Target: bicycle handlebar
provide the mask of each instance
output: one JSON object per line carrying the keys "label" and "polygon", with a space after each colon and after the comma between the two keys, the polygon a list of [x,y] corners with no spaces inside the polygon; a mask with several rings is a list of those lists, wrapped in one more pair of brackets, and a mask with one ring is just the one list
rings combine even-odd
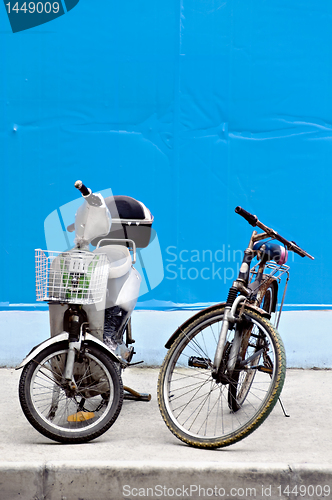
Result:
{"label": "bicycle handlebar", "polygon": [[280,235],[274,230],[261,223],[256,216],[248,212],[239,206],[235,208],[235,212],[242,216],[244,218],[254,227],[256,226],[263,230],[267,235],[276,239],[286,246],[288,250],[292,251],[303,257],[307,256],[314,261],[314,257],[309,254],[297,245],[294,241],[290,241],[284,238]]}
{"label": "bicycle handlebar", "polygon": [[237,213],[247,220],[248,223],[254,227],[257,225],[258,220],[257,216],[254,215],[248,212],[241,207],[239,206],[235,208],[235,212]]}

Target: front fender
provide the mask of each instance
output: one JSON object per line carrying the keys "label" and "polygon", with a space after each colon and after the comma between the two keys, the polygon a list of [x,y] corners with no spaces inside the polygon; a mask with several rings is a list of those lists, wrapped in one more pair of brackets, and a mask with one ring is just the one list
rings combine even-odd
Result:
{"label": "front fender", "polygon": [[[226,303],[224,302],[209,307],[202,310],[197,313],[193,316],[187,319],[171,336],[165,345],[168,350],[179,336],[182,331],[193,321],[199,319],[199,317],[208,312],[221,307],[225,307]],[[261,314],[261,315],[269,320],[271,315],[262,309],[251,304],[246,303],[246,307],[255,311]]]}
{"label": "front fender", "polygon": [[[22,362],[15,369],[17,370],[22,368],[35,358],[35,356],[48,347],[54,344],[59,343],[64,341],[68,341],[69,333],[65,331],[55,336],[50,338],[38,345],[34,347]],[[102,342],[92,335],[86,332],[83,342],[87,342],[96,345],[110,357],[113,361],[118,362],[124,367],[128,365],[120,359]]]}
{"label": "front fender", "polygon": [[61,342],[68,340],[69,335],[68,332],[63,332],[59,334],[44,341],[38,345],[34,347],[21,363],[15,369],[17,370],[22,368],[28,363],[38,354],[43,350],[53,344]]}

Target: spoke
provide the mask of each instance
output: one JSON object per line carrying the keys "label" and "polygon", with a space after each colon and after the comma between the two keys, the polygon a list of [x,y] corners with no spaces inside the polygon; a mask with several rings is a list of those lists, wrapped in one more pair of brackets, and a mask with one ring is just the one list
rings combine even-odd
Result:
{"label": "spoke", "polygon": [[[193,339],[187,344],[186,348],[187,347],[190,349],[199,356],[208,357],[208,355],[200,345],[197,340],[198,339]],[[184,355],[188,357],[190,356],[188,355]]]}
{"label": "spoke", "polygon": [[[215,343],[217,346],[218,342],[213,329],[211,324],[210,327],[212,332],[213,338],[214,336]],[[217,324],[218,326],[217,330],[220,332],[219,325],[219,320]]]}
{"label": "spoke", "polygon": [[[41,375],[48,379],[53,383],[54,383],[60,387],[61,387],[60,381],[59,383],[56,379],[57,376],[58,378],[59,376],[59,375],[55,373],[56,377],[55,377],[53,378],[52,378],[42,371],[42,368],[44,368],[49,371],[51,371],[47,367],[40,365],[41,367],[39,371],[40,371],[40,374],[37,376],[41,378]],[[52,373],[52,375],[54,375],[53,371]]]}
{"label": "spoke", "polygon": [[[178,381],[190,378],[196,378],[200,380],[203,380],[207,377],[205,376],[210,376],[211,372],[209,371],[208,371],[204,373],[203,374],[202,369],[200,370],[191,369],[191,366],[190,368],[190,374],[186,375],[183,374],[176,371],[173,372],[173,375],[179,375],[179,377],[173,380],[177,382],[179,382]],[[194,373],[198,373],[200,375],[194,375]]]}
{"label": "spoke", "polygon": [[[192,412],[188,417],[183,424],[184,425],[194,413],[196,413],[196,417],[195,417],[193,422],[192,423],[189,427],[189,431],[191,429],[199,415],[202,410],[204,404],[210,396],[211,392],[211,391],[207,393],[204,400],[199,403],[192,411]],[[201,409],[198,408],[202,407],[201,408]],[[202,397],[204,397],[203,395]]]}
{"label": "spoke", "polygon": [[[180,408],[189,406],[190,403],[197,401],[205,397],[205,393],[197,397],[195,397],[198,391],[197,391],[195,395],[194,394],[191,400],[180,405],[175,408],[174,411],[178,410]],[[209,392],[213,392],[217,390],[218,388],[218,386],[216,386]],[[169,400],[172,404],[173,401],[173,398]],[[209,382],[208,380],[207,382]]]}
{"label": "spoke", "polygon": [[204,336],[201,329],[201,331],[200,331],[196,333],[196,337],[190,338],[187,334],[186,337],[188,341],[185,347],[189,347],[194,352],[199,355],[204,355],[205,357],[209,357],[207,353],[207,349],[204,350],[199,343],[197,339],[198,335],[202,335],[203,342],[205,345],[205,341]]}
{"label": "spoke", "polygon": [[[210,380],[208,379],[207,381],[202,384],[199,384],[198,383],[194,384],[187,385],[183,387],[176,389],[170,389],[170,391],[172,394],[170,394],[171,399],[172,397],[172,402],[176,401],[175,400],[183,397],[191,392],[193,392],[197,387],[199,385],[199,388],[201,388]],[[192,389],[182,393],[175,397],[173,397],[173,394],[175,391],[179,391],[185,389],[189,389],[187,388],[192,387]]]}
{"label": "spoke", "polygon": [[[189,401],[188,402],[181,405],[174,409],[174,411],[175,411],[183,406],[183,408],[179,415],[177,416],[181,415],[181,414],[184,410],[191,402],[195,401],[195,397],[201,389],[207,382],[208,384],[208,381],[206,381],[206,383],[202,384],[193,395]],[[169,399],[171,399],[171,395],[169,395]],[[187,391],[190,392],[194,392],[192,391]],[[200,396],[199,398],[196,399],[200,399]],[[203,397],[202,395],[201,397]]]}
{"label": "spoke", "polygon": [[54,381],[52,381],[52,383],[53,384],[45,385],[40,382],[35,382],[35,385],[40,386],[38,387],[44,388],[49,390],[52,387],[56,386],[60,388],[62,387]]}
{"label": "spoke", "polygon": [[[208,408],[208,413],[206,419],[205,431],[205,435],[206,435],[207,427],[207,423],[209,416],[212,412],[216,405],[218,405],[219,399],[220,397],[220,393],[218,397],[218,398],[215,402],[210,411]],[[218,408],[217,406],[217,411],[216,424],[217,426],[218,412]],[[201,426],[198,430],[198,432],[199,432],[203,425],[203,422]],[[211,396],[211,393],[210,394]]]}

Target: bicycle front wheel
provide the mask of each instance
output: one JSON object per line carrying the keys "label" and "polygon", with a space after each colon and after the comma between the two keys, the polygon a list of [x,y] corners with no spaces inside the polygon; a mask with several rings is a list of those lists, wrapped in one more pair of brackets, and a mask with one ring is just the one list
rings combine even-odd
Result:
{"label": "bicycle front wheel", "polygon": [[190,445],[202,448],[216,448],[230,445],[246,437],[262,424],[273,408],[277,401],[283,386],[286,368],[285,351],[279,334],[269,322],[256,312],[245,307],[245,320],[237,325],[241,336],[236,363],[230,363],[230,353],[235,351],[232,347],[236,329],[229,330],[224,347],[223,360],[224,365],[233,366],[233,370],[221,383],[212,378],[212,371],[214,356],[224,315],[224,306],[217,306],[194,319],[186,326],[170,348],[161,367],[158,383],[158,395],[159,407],[166,424],[175,436]]}
{"label": "bicycle front wheel", "polygon": [[83,443],[96,438],[108,430],[115,421],[121,410],[123,399],[123,387],[121,378],[115,363],[96,347],[88,345],[83,352],[76,354],[73,377],[75,382],[71,387],[62,375],[66,364],[68,348],[68,342],[50,346],[42,351],[29,363],[24,368],[20,379],[19,390],[19,396],[22,409],[27,419],[40,433],[53,440],[65,443]]}

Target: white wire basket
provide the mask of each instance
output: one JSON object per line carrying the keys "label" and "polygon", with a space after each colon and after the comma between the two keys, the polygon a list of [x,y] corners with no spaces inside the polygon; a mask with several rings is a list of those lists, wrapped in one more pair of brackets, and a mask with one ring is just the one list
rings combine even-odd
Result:
{"label": "white wire basket", "polygon": [[91,304],[100,302],[103,298],[106,290],[108,277],[109,267],[108,259],[106,254],[95,254],[84,251],[65,252],[47,251],[36,248],[35,253],[36,277],[36,289],[37,301],[41,301],[76,304]]}

